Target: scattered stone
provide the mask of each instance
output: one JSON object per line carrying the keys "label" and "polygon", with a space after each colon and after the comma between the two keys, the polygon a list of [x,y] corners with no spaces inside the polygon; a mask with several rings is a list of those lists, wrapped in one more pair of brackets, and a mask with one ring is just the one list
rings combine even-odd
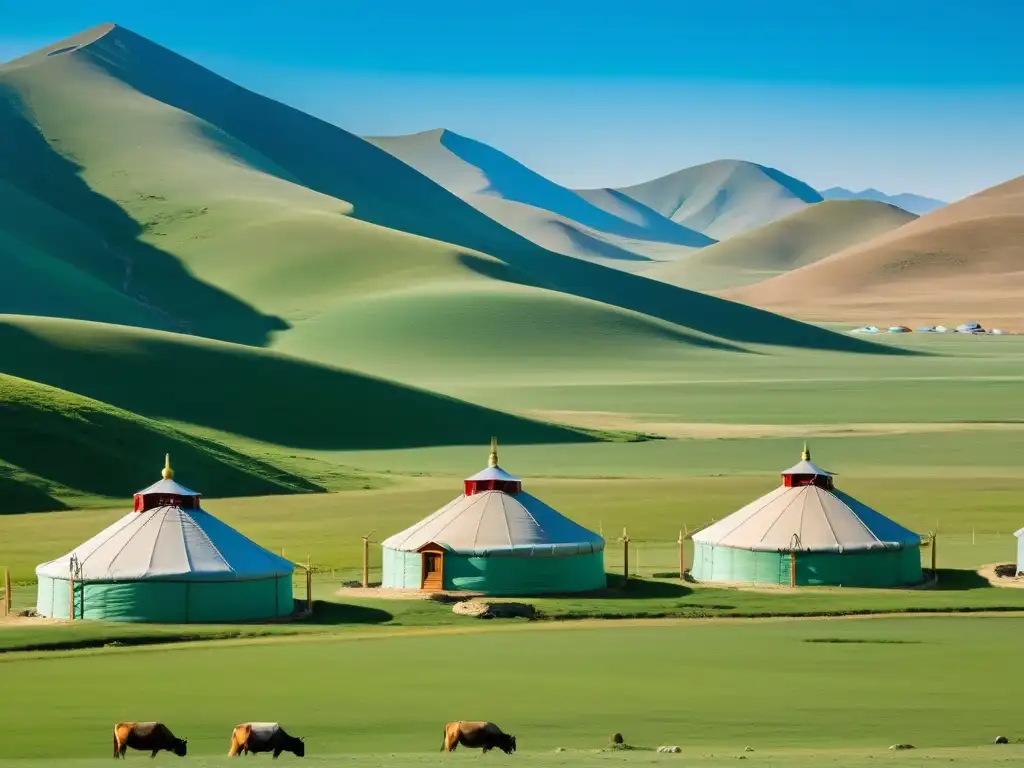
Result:
{"label": "scattered stone", "polygon": [[41,616],[36,610],[32,609],[26,609],[21,611],[17,615],[20,617],[29,618],[33,618]]}
{"label": "scattered stone", "polygon": [[1001,578],[1008,578],[1012,579],[1017,577],[1017,565],[1012,563],[1010,564],[999,564],[994,567],[994,571],[995,575]]}
{"label": "scattered stone", "polygon": [[747,759],[746,755],[741,755],[737,757],[739,758],[737,759],[743,760]]}
{"label": "scattered stone", "polygon": [[894,751],[901,750],[906,750],[915,749],[914,745],[908,744],[894,744],[889,747],[889,749]]}
{"label": "scattered stone", "polygon": [[362,582],[353,580],[342,581],[342,586],[345,588],[362,588]]}
{"label": "scattered stone", "polygon": [[620,733],[617,732],[612,734],[611,739],[610,738],[612,744],[624,744],[624,736]]}
{"label": "scattered stone", "polygon": [[1004,736],[997,736],[994,743],[997,744],[1008,744],[1009,742],[1008,738]]}
{"label": "scattered stone", "polygon": [[681,752],[680,746],[660,746],[656,749],[658,753],[677,753]]}
{"label": "scattered stone", "polygon": [[744,748],[745,753],[746,752],[752,752],[755,750],[750,746],[749,745]]}
{"label": "scattered stone", "polygon": [[556,752],[564,752],[566,751],[565,748],[561,747],[559,747],[554,750]]}
{"label": "scattered stone", "polygon": [[452,609],[454,613],[483,619],[500,618],[533,618],[537,615],[535,608],[531,604],[508,602],[499,602],[491,603],[475,599],[457,602]]}

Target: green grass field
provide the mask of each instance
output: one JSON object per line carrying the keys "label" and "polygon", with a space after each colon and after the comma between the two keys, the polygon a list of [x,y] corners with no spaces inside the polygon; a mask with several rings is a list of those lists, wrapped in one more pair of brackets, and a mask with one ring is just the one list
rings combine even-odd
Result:
{"label": "green grass field", "polygon": [[[883,751],[892,743],[910,743],[920,748],[980,747],[999,735],[1016,736],[1019,730],[1013,686],[994,684],[993,671],[1013,668],[1024,618],[917,618],[824,621],[775,620],[734,624],[689,622],[654,625],[514,625],[505,629],[356,639],[305,637],[185,645],[174,648],[107,649],[59,654],[0,655],[4,685],[5,758],[51,759],[108,755],[111,725],[119,719],[161,718],[189,740],[190,753],[205,758],[225,753],[232,725],[248,719],[276,719],[307,739],[311,756],[433,752],[439,747],[442,724],[449,719],[488,717],[515,733],[525,754],[603,747],[612,731],[622,732],[630,744],[643,747],[676,744],[713,753],[740,753],[746,745],[767,751],[791,748]],[[34,725],[43,719],[62,723],[62,739],[39,739]],[[1018,754],[1015,746],[1000,755]]]}

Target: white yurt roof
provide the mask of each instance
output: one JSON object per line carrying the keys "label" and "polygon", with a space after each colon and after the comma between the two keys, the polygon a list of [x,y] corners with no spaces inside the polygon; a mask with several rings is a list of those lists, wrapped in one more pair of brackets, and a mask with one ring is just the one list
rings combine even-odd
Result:
{"label": "white yurt roof", "polygon": [[780,487],[692,536],[695,542],[757,551],[833,551],[837,552],[920,545],[920,537],[841,491],[831,491],[812,485],[791,487]]}
{"label": "white yurt roof", "polygon": [[800,475],[831,476],[833,474],[819,467],[811,461],[810,451],[805,443],[802,453],[801,459],[797,464],[782,472],[781,475]]}
{"label": "white yurt roof", "polygon": [[200,496],[200,494],[181,485],[171,478],[163,478],[144,489],[136,492],[136,495],[163,494],[167,494],[183,496]]}
{"label": "white yurt roof", "polygon": [[136,492],[136,496],[143,495],[160,494],[197,497],[201,495],[197,492],[191,490],[181,485],[174,480],[174,472],[171,466],[169,454],[165,454],[165,464],[161,472],[161,479],[146,488]]}
{"label": "white yurt roof", "polygon": [[472,555],[497,555],[508,554],[546,556],[569,555],[602,551],[605,547],[603,538],[565,517],[529,493],[521,492],[513,496],[500,491],[485,491],[469,496],[462,495],[415,525],[390,537],[382,543],[385,548],[414,552],[426,544],[434,543],[456,553]]}
{"label": "white yurt roof", "polygon": [[489,480],[518,481],[522,479],[513,475],[496,465],[486,468],[467,478],[468,481]]}
{"label": "white yurt roof", "polygon": [[[295,570],[292,563],[258,545],[233,528],[201,509],[184,509],[174,506],[162,506],[140,512],[130,512],[102,531],[63,556],[38,566],[35,573],[56,578],[68,578],[72,556],[77,558],[80,570],[76,578],[92,581],[114,581],[144,579],[241,580],[291,574]],[[168,465],[165,469],[165,478],[143,493],[162,492],[197,495],[174,482]],[[183,490],[169,490],[172,486]]]}

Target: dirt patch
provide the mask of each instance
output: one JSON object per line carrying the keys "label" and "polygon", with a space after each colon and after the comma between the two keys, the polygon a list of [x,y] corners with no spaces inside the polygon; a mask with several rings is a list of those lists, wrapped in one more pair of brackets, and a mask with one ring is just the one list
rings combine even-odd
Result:
{"label": "dirt patch", "polygon": [[14,614],[7,616],[0,616],[0,629],[7,628],[15,628],[28,626],[51,625],[62,625],[68,623],[64,620],[48,618],[40,616],[21,616]]}
{"label": "dirt patch", "polygon": [[1020,588],[1024,588],[1024,576],[1016,576],[1016,566],[1012,564],[990,564],[984,566],[977,571],[978,575],[985,579],[990,585],[999,587]]}

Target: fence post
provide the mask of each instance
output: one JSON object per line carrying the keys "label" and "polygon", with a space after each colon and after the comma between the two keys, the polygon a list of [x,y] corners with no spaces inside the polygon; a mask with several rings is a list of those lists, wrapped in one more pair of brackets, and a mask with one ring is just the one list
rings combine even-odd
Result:
{"label": "fence post", "polygon": [[363,540],[362,563],[362,586],[364,589],[368,588],[369,578],[369,537],[364,535]]}
{"label": "fence post", "polygon": [[796,555],[795,549],[790,551],[790,565],[791,569],[790,580],[790,587],[797,587],[797,578]]}
{"label": "fence post", "polygon": [[933,577],[937,579],[937,572],[936,567],[937,563],[936,550],[936,543],[937,533],[933,533],[931,539],[931,569],[933,573]]}
{"label": "fence post", "polygon": [[623,587],[625,588],[628,586],[629,572],[629,540],[626,528],[624,527],[623,531],[624,563],[623,569],[624,577]]}
{"label": "fence post", "polygon": [[684,573],[685,575],[685,564],[684,537],[683,532],[681,529],[679,532],[678,544],[679,550],[679,578],[681,583],[685,582]]}
{"label": "fence post", "polygon": [[12,597],[12,593],[11,580],[9,571],[9,567],[5,567],[5,615],[9,615],[11,611]]}

